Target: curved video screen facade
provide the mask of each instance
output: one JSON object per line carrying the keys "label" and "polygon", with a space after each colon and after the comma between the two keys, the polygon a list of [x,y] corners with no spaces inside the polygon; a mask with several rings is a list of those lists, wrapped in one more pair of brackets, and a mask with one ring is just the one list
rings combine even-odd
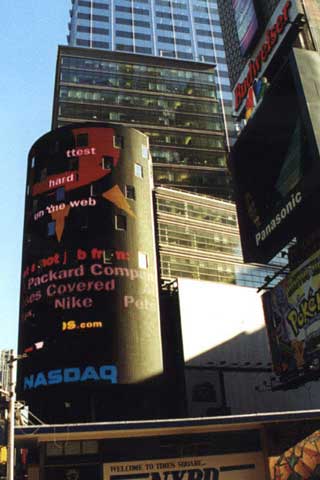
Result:
{"label": "curved video screen facade", "polygon": [[32,147],[29,155],[25,214],[20,317],[19,352],[29,354],[19,365],[18,380],[20,398],[26,400],[32,411],[42,412],[41,404],[48,396],[57,403],[64,403],[76,394],[87,395],[92,389],[99,392],[122,385],[136,385],[151,382],[163,372],[154,234],[154,226],[149,166],[151,162],[147,137],[135,129],[101,125],[84,124],[59,128],[41,137]]}

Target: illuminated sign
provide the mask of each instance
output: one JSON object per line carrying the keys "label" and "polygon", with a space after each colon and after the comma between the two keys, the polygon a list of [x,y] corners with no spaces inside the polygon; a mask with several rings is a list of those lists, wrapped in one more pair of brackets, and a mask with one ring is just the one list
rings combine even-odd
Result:
{"label": "illuminated sign", "polygon": [[233,104],[235,112],[239,110],[247,96],[249,90],[253,85],[255,80],[262,76],[264,72],[284,38],[286,33],[289,31],[289,26],[298,15],[297,4],[290,0],[285,2],[281,2],[272,17],[267,27],[264,35],[257,47],[246,67],[242,73],[233,91]]}
{"label": "illuminated sign", "polygon": [[292,272],[274,288],[263,295],[266,315],[266,320],[275,372],[285,381],[290,378],[305,373],[310,373],[314,367],[320,365],[320,251],[318,251]]}
{"label": "illuminated sign", "polygon": [[[38,411],[36,403],[41,404],[41,392],[49,388],[54,399],[54,385],[63,384],[67,390],[72,383],[76,395],[77,385],[93,379],[83,387],[89,392],[91,383],[103,389],[105,384],[142,384],[163,373],[156,262],[154,243],[152,197],[149,171],[148,138],[136,130],[99,124],[80,124],[55,130],[40,138],[30,150],[28,170],[22,275],[19,351],[32,353],[19,369],[19,382],[21,391],[34,411]],[[32,346],[43,341],[45,346],[37,352]],[[144,175],[136,176],[137,163]],[[95,370],[87,365],[104,365]]]}
{"label": "illuminated sign", "polygon": [[232,0],[233,10],[234,8],[235,17],[241,52],[243,54],[245,54],[251,44],[258,29],[258,23],[254,5],[252,0]]}
{"label": "illuminated sign", "polygon": [[117,383],[117,370],[116,366],[104,365],[98,368],[91,366],[86,366],[83,370],[79,368],[70,368],[51,370],[47,372],[39,372],[35,374],[32,374],[24,378],[24,389],[35,389],[42,386],[55,385],[63,383],[70,383],[94,381],[106,381],[113,384]]}

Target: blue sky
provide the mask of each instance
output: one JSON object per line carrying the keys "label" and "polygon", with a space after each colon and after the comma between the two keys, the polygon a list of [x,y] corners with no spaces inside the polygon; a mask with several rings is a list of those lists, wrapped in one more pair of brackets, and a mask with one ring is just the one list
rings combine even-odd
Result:
{"label": "blue sky", "polygon": [[0,35],[1,55],[0,96],[0,134],[1,148],[0,175],[0,212],[1,216],[0,281],[1,302],[0,315],[0,349],[15,348],[17,344],[20,279],[20,268],[22,244],[23,217],[27,155],[31,146],[37,138],[50,129],[56,58],[58,44],[66,44],[67,26],[72,0],[2,0],[1,4],[2,22]]}

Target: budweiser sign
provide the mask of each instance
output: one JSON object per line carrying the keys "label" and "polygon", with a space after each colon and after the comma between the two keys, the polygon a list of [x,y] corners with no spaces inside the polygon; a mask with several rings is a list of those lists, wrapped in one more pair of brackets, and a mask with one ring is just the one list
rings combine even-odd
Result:
{"label": "budweiser sign", "polygon": [[257,55],[253,58],[250,61],[246,68],[247,72],[243,81],[238,82],[234,90],[234,105],[235,111],[237,111],[246,97],[250,88],[268,60],[273,51],[275,51],[280,38],[283,34],[286,27],[290,22],[290,11],[292,7],[292,1],[288,0],[284,5],[280,13],[276,18],[276,19],[266,31],[264,35],[264,40],[261,46],[261,41]]}

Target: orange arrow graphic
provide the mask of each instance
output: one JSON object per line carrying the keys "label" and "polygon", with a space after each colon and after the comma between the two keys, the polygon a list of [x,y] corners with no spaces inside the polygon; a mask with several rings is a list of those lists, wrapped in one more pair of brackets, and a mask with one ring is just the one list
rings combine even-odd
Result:
{"label": "orange arrow graphic", "polygon": [[133,217],[137,217],[136,216],[132,210],[125,197],[117,184],[110,189],[102,194],[102,197],[108,200],[119,208],[123,210],[129,215]]}
{"label": "orange arrow graphic", "polygon": [[56,222],[55,226],[55,230],[58,241],[59,243],[60,241],[64,230],[65,222],[65,218],[69,215],[70,209],[70,204],[63,209],[64,210],[59,210],[55,212],[51,213],[52,220]]}

